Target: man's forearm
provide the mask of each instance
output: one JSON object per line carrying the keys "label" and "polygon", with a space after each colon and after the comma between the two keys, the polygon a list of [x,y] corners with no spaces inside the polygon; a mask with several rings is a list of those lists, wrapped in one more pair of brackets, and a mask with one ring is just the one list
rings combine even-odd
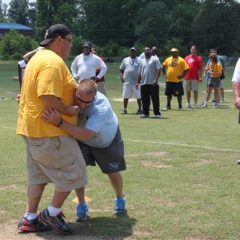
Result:
{"label": "man's forearm", "polygon": [[40,96],[41,101],[42,101],[46,108],[50,108],[55,109],[61,113],[67,115],[72,116],[77,114],[77,111],[75,111],[74,106],[66,106],[60,99],[55,96],[51,95],[42,95],[44,96]]}
{"label": "man's forearm", "polygon": [[99,74],[98,73],[97,78],[101,79],[106,73],[107,71],[107,67],[105,64],[101,66]]}
{"label": "man's forearm", "polygon": [[161,69],[164,76],[166,75],[166,67],[164,66],[163,65],[162,69]]}
{"label": "man's forearm", "polygon": [[81,141],[87,140],[95,136],[97,134],[91,130],[77,126],[76,126],[65,121],[62,121],[62,122],[58,127],[64,131],[71,136],[76,138],[80,140]]}
{"label": "man's forearm", "polygon": [[184,78],[189,70],[189,69],[185,70],[184,70],[182,74],[182,78]]}

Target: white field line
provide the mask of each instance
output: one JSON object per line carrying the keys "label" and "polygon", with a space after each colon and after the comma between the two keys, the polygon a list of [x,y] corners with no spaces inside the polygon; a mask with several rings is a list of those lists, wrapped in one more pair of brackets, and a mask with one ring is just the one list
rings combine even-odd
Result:
{"label": "white field line", "polygon": [[8,129],[16,131],[16,128],[4,126],[1,126],[0,128],[4,129]]}
{"label": "white field line", "polygon": [[158,144],[163,145],[180,146],[190,148],[197,148],[201,149],[217,151],[224,152],[235,152],[239,153],[240,151],[240,150],[234,149],[224,148],[220,148],[204,146],[193,145],[184,143],[169,142],[155,141],[136,140],[133,139],[123,139],[126,141],[140,143]]}

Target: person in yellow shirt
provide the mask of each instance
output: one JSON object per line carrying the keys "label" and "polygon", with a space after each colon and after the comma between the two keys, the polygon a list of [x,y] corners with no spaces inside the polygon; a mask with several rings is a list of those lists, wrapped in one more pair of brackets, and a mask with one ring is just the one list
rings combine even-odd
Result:
{"label": "person in yellow shirt", "polygon": [[[70,234],[72,230],[64,220],[61,208],[65,200],[71,191],[77,189],[81,189],[87,184],[86,165],[79,147],[77,141],[59,128],[63,121],[59,121],[55,126],[47,124],[41,117],[46,108],[51,108],[59,111],[63,119],[73,124],[77,124],[77,115],[79,111],[79,107],[75,105],[75,97],[76,84],[67,67],[63,60],[68,56],[72,43],[72,36],[70,31],[64,24],[54,24],[46,32],[44,40],[39,45],[45,48],[37,52],[28,63],[24,75],[20,101],[17,125],[17,134],[23,136],[26,143],[27,151],[27,168],[28,172],[27,203],[26,211],[18,225],[18,229],[22,232],[36,232],[54,229],[63,234]],[[55,189],[51,204],[37,215],[38,206],[45,187],[50,182],[54,183]]]}
{"label": "person in yellow shirt", "polygon": [[210,64],[206,67],[205,72],[209,73],[210,75],[210,79],[208,83],[208,87],[206,93],[205,99],[203,107],[208,107],[208,102],[210,98],[212,90],[214,90],[214,97],[216,101],[213,107],[217,109],[220,105],[220,90],[221,78],[220,78],[222,74],[223,68],[220,62],[218,61],[217,56],[215,53],[211,53],[209,57],[210,59]]}
{"label": "person in yellow shirt", "polygon": [[181,111],[182,107],[182,97],[184,94],[183,86],[182,84],[182,80],[185,76],[189,70],[189,66],[183,58],[179,56],[179,50],[176,48],[172,48],[170,51],[172,56],[168,57],[163,63],[163,69],[162,69],[164,77],[165,77],[166,81],[165,95],[167,96],[167,104],[165,108],[163,109],[167,110],[171,109],[171,104],[172,96],[176,96],[178,101],[178,107]]}

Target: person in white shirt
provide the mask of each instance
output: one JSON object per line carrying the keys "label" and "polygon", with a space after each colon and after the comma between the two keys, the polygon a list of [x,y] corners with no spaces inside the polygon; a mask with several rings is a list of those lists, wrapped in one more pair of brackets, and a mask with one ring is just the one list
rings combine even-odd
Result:
{"label": "person in white shirt", "polygon": [[[240,58],[239,58],[234,71],[232,81],[232,86],[234,98],[234,103],[236,108],[240,110]],[[239,120],[240,122],[240,119]]]}
{"label": "person in white shirt", "polygon": [[[103,60],[102,59],[96,55],[92,53],[91,48],[92,48],[92,44],[91,43],[87,41],[82,45],[83,52],[74,59],[71,65],[71,71],[74,78],[78,81],[80,81],[84,79],[91,79],[95,81],[98,85],[98,91],[99,91],[106,95],[105,87],[104,89],[101,85],[101,88],[100,86],[103,81],[103,77],[106,73],[107,71],[107,67]],[[96,76],[96,70],[98,69],[100,70],[98,74]]]}
{"label": "person in white shirt", "polygon": [[127,114],[127,110],[128,102],[129,98],[133,97],[137,99],[138,108],[137,113],[138,114],[142,114],[141,103],[141,97],[139,85],[137,85],[138,69],[139,64],[139,60],[137,56],[136,55],[137,51],[136,48],[132,47],[129,50],[129,56],[123,59],[123,60],[119,68],[120,70],[120,80],[122,81],[123,85],[123,102],[124,108],[122,112],[122,114]]}

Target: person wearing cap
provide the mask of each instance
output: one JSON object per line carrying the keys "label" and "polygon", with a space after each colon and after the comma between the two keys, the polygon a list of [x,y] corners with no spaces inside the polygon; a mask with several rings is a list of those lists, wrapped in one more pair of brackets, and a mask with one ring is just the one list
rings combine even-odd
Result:
{"label": "person wearing cap", "polygon": [[141,93],[142,104],[143,108],[142,115],[140,115],[141,118],[145,118],[149,117],[150,99],[151,97],[153,108],[154,114],[156,118],[160,118],[161,117],[159,97],[159,79],[161,71],[161,64],[159,60],[159,59],[154,56],[152,56],[151,50],[149,47],[145,47],[144,52],[145,57],[140,61],[138,71],[138,81],[137,83],[141,85],[140,89]]}
{"label": "person wearing cap", "polygon": [[166,83],[165,94],[167,97],[167,104],[164,110],[168,110],[171,109],[171,104],[172,96],[176,96],[178,101],[178,109],[181,110],[182,108],[182,95],[184,95],[183,85],[182,84],[182,80],[185,76],[189,70],[189,67],[185,60],[179,56],[179,50],[176,48],[172,48],[170,51],[172,56],[168,57],[163,63],[163,74],[166,80]]}
{"label": "person wearing cap", "polygon": [[[123,180],[120,171],[126,170],[126,165],[124,157],[124,146],[119,127],[117,116],[113,111],[110,103],[106,96],[97,91],[97,85],[92,79],[85,79],[79,82],[76,93],[76,100],[80,110],[78,127],[63,118],[62,119],[60,114],[56,111],[47,108],[43,115],[44,119],[49,123],[55,125],[62,120],[64,122],[58,127],[79,140],[79,145],[81,149],[87,165],[93,166],[98,165],[103,173],[107,175],[116,195],[114,203],[114,210],[116,215],[126,212],[125,203],[125,197],[123,189]],[[77,206],[77,221],[87,220],[88,216],[88,205],[83,203]],[[78,199],[82,199],[84,196],[84,189],[76,191]]]}
{"label": "person wearing cap", "polygon": [[[194,107],[192,108],[197,108],[198,94],[199,82],[203,81],[202,80],[202,59],[201,57],[197,55],[197,49],[195,45],[192,45],[190,49],[190,55],[186,56],[185,59],[189,67],[189,71],[187,73],[185,77],[185,88],[187,100],[186,107],[189,108]],[[190,102],[191,100],[191,93],[193,90],[194,102],[192,106]]]}
{"label": "person wearing cap", "polygon": [[123,60],[119,68],[120,70],[120,79],[123,84],[123,107],[122,114],[127,114],[128,99],[133,97],[137,99],[138,108],[137,113],[138,114],[142,114],[141,103],[141,97],[139,85],[137,83],[139,60],[137,56],[136,55],[137,51],[136,48],[132,47],[129,50],[129,56],[123,59]]}
{"label": "person wearing cap", "polygon": [[[83,52],[74,59],[71,65],[71,71],[74,78],[78,81],[80,81],[84,79],[91,79],[93,80],[99,85],[98,90],[104,94],[106,94],[105,86],[102,86],[104,81],[103,75],[104,76],[105,75],[107,71],[107,67],[103,60],[99,57],[91,52],[92,46],[91,42],[87,41],[82,45],[82,50]],[[96,76],[96,70],[99,70],[99,72]]]}
{"label": "person wearing cap", "polygon": [[[27,148],[27,168],[28,172],[27,203],[26,211],[18,225],[18,229],[22,232],[33,232],[44,231],[54,229],[63,234],[70,234],[72,231],[68,224],[65,223],[61,208],[64,202],[71,190],[80,189],[87,184],[86,165],[76,140],[64,132],[60,127],[64,119],[76,125],[79,111],[79,107],[74,105],[75,99],[76,83],[69,71],[64,61],[68,55],[71,47],[72,37],[70,30],[64,24],[54,24],[46,32],[44,40],[39,45],[45,48],[40,51],[37,51],[28,63],[24,75],[24,83],[22,86],[16,133],[24,138]],[[50,182],[54,182],[55,190],[50,205],[37,215],[38,206],[45,187]],[[50,125],[43,121],[41,115],[46,108],[50,108],[55,109],[61,113],[61,120],[54,126]]]}

